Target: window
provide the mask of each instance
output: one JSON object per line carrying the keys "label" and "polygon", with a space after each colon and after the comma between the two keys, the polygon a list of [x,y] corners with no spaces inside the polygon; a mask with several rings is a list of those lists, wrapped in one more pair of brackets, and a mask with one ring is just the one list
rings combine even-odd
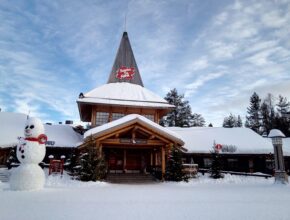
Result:
{"label": "window", "polygon": [[204,167],[206,168],[210,168],[212,164],[212,159],[208,158],[204,158]]}
{"label": "window", "polygon": [[143,115],[143,116],[152,121],[154,121],[154,115]]}
{"label": "window", "polygon": [[238,165],[238,159],[234,158],[230,158],[228,159],[227,160],[228,164],[228,168],[234,171],[236,171],[237,170],[239,166]]}
{"label": "window", "polygon": [[109,120],[109,113],[107,112],[97,112],[96,115],[96,126],[99,126],[104,124],[108,122]]}
{"label": "window", "polygon": [[116,120],[125,116],[125,114],[121,113],[112,113],[112,121]]}

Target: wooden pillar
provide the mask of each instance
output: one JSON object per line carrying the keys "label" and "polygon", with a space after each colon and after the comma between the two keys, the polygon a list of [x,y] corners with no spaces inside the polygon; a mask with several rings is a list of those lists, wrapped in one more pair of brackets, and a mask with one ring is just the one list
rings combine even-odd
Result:
{"label": "wooden pillar", "polygon": [[165,165],[166,167],[165,162],[165,150],[163,146],[161,149],[161,161],[162,165],[161,163],[162,171],[162,181],[164,181],[165,171]]}
{"label": "wooden pillar", "polygon": [[103,145],[101,143],[99,146],[99,155],[101,158],[103,151],[102,153],[103,147]]}
{"label": "wooden pillar", "polygon": [[150,165],[152,168],[153,164],[153,152],[151,150],[150,155]]}
{"label": "wooden pillar", "polygon": [[95,127],[96,125],[96,109],[92,107],[92,111],[91,115],[92,113],[91,118],[91,127]]}
{"label": "wooden pillar", "polygon": [[126,173],[126,157],[127,153],[126,149],[124,149],[123,154],[123,172]]}

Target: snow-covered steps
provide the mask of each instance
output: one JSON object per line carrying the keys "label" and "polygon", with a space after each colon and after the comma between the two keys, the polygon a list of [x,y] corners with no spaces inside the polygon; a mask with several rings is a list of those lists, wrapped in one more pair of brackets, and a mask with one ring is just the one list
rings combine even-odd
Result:
{"label": "snow-covered steps", "polygon": [[107,175],[106,180],[107,182],[114,183],[123,183],[132,184],[137,183],[141,184],[146,183],[155,183],[156,181],[154,177],[150,174],[131,173],[111,173]]}
{"label": "snow-covered steps", "polygon": [[10,174],[7,168],[0,168],[0,182],[8,182],[9,180]]}

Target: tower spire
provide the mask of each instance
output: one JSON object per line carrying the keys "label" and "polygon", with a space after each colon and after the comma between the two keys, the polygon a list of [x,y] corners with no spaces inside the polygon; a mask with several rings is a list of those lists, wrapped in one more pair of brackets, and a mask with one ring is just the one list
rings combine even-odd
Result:
{"label": "tower spire", "polygon": [[141,76],[139,72],[137,64],[134,57],[133,51],[131,47],[128,35],[129,34],[125,31],[123,34],[120,44],[110,75],[107,83],[126,82],[127,82],[139,85],[143,87],[143,84]]}

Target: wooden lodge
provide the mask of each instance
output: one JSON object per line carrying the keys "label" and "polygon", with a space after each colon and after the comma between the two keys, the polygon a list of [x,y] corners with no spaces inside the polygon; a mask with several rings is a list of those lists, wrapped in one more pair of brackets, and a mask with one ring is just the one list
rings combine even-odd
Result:
{"label": "wooden lodge", "polygon": [[127,33],[124,31],[113,67],[107,83],[85,94],[81,93],[77,101],[81,119],[82,121],[91,123],[91,129],[86,132],[84,136],[84,143],[78,148],[83,151],[91,141],[95,147],[105,155],[108,169],[108,173],[123,173],[139,172],[146,173],[150,172],[154,169],[160,171],[163,179],[165,171],[166,161],[169,151],[172,146],[181,147],[184,143],[176,134],[159,125],[159,120],[175,107],[167,103],[167,101],[143,87],[143,83],[133,53]]}

